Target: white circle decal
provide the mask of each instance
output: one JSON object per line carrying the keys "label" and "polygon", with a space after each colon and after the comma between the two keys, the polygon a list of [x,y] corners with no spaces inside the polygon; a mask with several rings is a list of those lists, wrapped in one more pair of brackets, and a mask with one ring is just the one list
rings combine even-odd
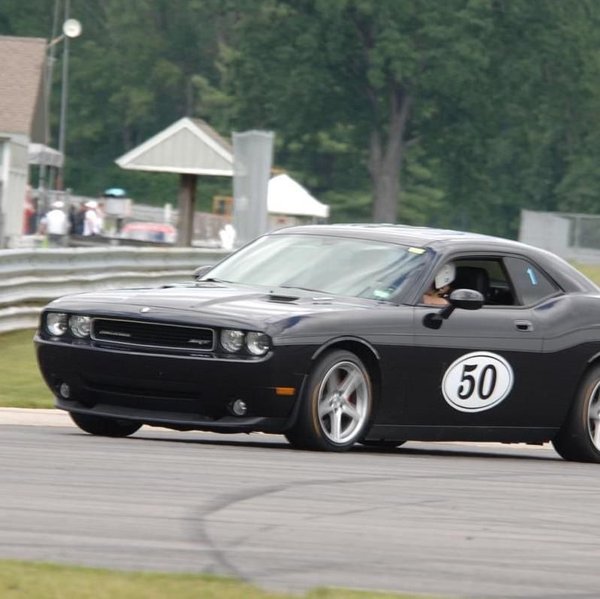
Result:
{"label": "white circle decal", "polygon": [[442,391],[445,399],[450,406],[462,412],[478,412],[490,409],[504,400],[511,390],[513,385],[513,372],[509,363],[502,356],[488,352],[482,351],[467,354],[460,357],[447,369],[442,382]]}

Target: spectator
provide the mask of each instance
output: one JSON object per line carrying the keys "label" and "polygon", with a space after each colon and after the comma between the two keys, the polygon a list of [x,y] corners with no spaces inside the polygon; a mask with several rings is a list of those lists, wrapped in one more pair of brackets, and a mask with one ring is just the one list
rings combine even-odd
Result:
{"label": "spectator", "polygon": [[67,215],[64,211],[64,202],[60,201],[54,201],[51,206],[51,210],[47,212],[40,222],[40,232],[46,235],[49,246],[59,247],[64,245],[66,236],[68,232],[69,226]]}
{"label": "spectator", "polygon": [[83,203],[78,204],[80,205],[71,204],[69,212],[70,231],[71,235],[83,235],[84,225],[85,213],[87,209]]}
{"label": "spectator", "polygon": [[232,250],[234,246],[236,236],[236,232],[232,224],[227,223],[219,232],[219,235],[222,247],[227,250]]}
{"label": "spectator", "polygon": [[98,205],[95,200],[91,200],[85,203],[85,210],[82,235],[87,236],[99,235],[101,232],[102,223],[101,218],[98,213]]}
{"label": "spectator", "polygon": [[23,234],[28,235],[35,234],[38,228],[36,223],[37,209],[33,196],[31,186],[27,184],[27,189],[25,197],[23,220]]}
{"label": "spectator", "polygon": [[99,229],[102,234],[105,229],[105,207],[104,202],[100,200],[96,204],[96,213],[98,217],[99,223]]}

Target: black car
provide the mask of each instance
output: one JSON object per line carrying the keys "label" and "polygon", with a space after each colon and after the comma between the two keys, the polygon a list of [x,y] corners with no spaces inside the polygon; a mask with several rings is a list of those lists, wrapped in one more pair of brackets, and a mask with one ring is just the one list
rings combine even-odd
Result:
{"label": "black car", "polygon": [[44,308],[35,341],[40,369],[57,402],[85,432],[114,437],[130,435],[146,424],[185,430],[281,433],[296,448],[342,451],[354,445],[397,446],[408,440],[521,442],[539,444],[551,441],[560,455],[569,460],[600,462],[600,289],[566,262],[551,253],[508,240],[461,232],[393,225],[313,225],[281,229],[264,235],[212,267],[200,269],[189,283],[158,288],[96,292],[61,297]]}

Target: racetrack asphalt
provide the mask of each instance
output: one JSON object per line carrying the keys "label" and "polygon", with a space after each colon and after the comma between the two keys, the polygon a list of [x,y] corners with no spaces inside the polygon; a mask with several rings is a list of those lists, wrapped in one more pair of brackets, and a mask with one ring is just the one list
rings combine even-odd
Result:
{"label": "racetrack asphalt", "polygon": [[396,450],[375,450],[359,446],[346,454],[292,451],[280,435],[220,435],[198,432],[182,433],[145,427],[129,439],[102,439],[81,433],[64,411],[0,407],[0,451],[3,463],[0,491],[0,557],[55,562],[113,569],[210,573],[237,578],[274,591],[304,592],[319,585],[482,599],[597,598],[600,582],[593,525],[600,488],[596,465],[565,463],[551,448],[465,443],[409,443]]}
{"label": "racetrack asphalt", "polygon": [[0,408],[0,424],[17,425],[63,426],[75,426],[70,419],[67,412],[55,409],[10,408]]}
{"label": "racetrack asphalt", "polygon": [[[9,408],[0,408],[0,425],[19,425],[42,426],[65,426],[74,427],[76,426],[70,418],[67,412],[57,409],[19,408],[7,407]],[[447,442],[444,444],[453,445],[477,446],[486,447],[507,447],[507,444],[489,442],[485,443],[471,442]],[[532,445],[517,444],[512,446],[515,447],[521,445],[529,450],[542,449],[548,450],[552,446],[548,443],[542,446],[536,445]],[[159,427],[150,427],[154,430],[162,430],[169,431],[170,429]]]}

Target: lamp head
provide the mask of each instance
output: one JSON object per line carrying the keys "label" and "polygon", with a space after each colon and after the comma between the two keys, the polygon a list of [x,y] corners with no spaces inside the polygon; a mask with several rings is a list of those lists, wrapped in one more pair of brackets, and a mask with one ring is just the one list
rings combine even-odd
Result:
{"label": "lamp head", "polygon": [[67,19],[63,24],[63,32],[66,37],[71,38],[75,38],[81,35],[82,28],[81,24],[78,20],[74,19]]}

